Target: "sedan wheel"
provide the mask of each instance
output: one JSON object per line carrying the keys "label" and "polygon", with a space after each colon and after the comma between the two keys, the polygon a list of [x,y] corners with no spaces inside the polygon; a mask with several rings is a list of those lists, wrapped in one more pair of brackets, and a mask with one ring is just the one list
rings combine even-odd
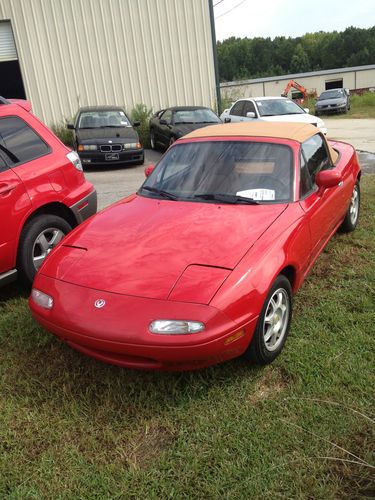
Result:
{"label": "sedan wheel", "polygon": [[349,206],[344,220],[340,227],[340,231],[345,232],[349,232],[354,231],[358,223],[360,208],[360,186],[358,180],[354,187],[351,198]]}
{"label": "sedan wheel", "polygon": [[289,280],[283,275],[279,275],[274,282],[267,296],[258,319],[257,325],[251,342],[245,356],[253,362],[262,365],[270,363],[279,355],[285,343],[289,331],[292,314],[292,290]]}
{"label": "sedan wheel", "polygon": [[44,260],[52,250],[72,228],[66,220],[58,216],[44,214],[31,219],[24,227],[20,238],[18,255],[17,260],[17,268],[24,282],[30,286],[34,279],[36,273],[42,264]]}

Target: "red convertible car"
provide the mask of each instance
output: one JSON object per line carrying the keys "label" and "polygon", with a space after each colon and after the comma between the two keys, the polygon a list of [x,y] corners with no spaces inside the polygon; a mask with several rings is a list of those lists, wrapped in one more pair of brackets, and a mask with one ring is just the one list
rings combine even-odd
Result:
{"label": "red convertible car", "polygon": [[244,354],[256,364],[271,363],[281,351],[288,335],[292,312],[292,296],[299,288],[315,260],[336,230],[353,231],[357,224],[360,204],[360,170],[354,148],[347,143],[328,141],[313,125],[284,123],[236,123],[210,126],[193,132],[173,144],[154,169],[147,168],[147,179],[137,193],[113,205],[82,224],[67,236],[42,265],[35,280],[29,303],[36,320],[74,349],[100,360],[123,367],[166,370],[183,370],[207,366]]}

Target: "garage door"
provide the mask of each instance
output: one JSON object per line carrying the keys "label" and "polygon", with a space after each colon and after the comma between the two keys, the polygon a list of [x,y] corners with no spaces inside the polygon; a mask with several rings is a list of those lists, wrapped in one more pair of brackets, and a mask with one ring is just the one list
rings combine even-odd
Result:
{"label": "garage door", "polygon": [[13,33],[10,21],[4,21],[0,23],[0,62],[1,62],[18,60]]}

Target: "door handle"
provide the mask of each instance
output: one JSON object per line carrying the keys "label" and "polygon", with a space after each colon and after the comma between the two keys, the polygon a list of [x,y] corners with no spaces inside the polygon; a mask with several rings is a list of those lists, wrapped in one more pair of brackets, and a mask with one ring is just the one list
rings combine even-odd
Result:
{"label": "door handle", "polygon": [[15,184],[10,183],[6,183],[4,184],[0,184],[0,195],[4,195],[8,193],[17,187],[17,184],[13,183]]}
{"label": "door handle", "polygon": [[340,181],[338,185],[340,187],[342,187],[344,183],[342,182],[344,181]]}

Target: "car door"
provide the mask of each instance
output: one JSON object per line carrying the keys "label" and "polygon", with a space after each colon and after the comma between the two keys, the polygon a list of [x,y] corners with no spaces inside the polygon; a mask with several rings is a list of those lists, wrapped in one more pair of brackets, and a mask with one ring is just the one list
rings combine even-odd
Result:
{"label": "car door", "polygon": [[232,122],[238,122],[243,121],[243,114],[242,114],[245,101],[241,100],[235,103],[230,110],[227,118],[230,118],[231,123]]}
{"label": "car door", "polygon": [[319,253],[339,221],[342,215],[338,209],[342,204],[342,183],[336,186],[330,188],[319,190],[315,183],[315,178],[319,171],[333,167],[324,138],[319,133],[307,139],[301,146],[300,157],[300,204],[307,216],[309,223],[312,249],[311,258],[314,259]]}
{"label": "car door", "polygon": [[169,146],[171,135],[172,112],[172,110],[168,109],[160,116],[159,120],[158,135],[158,142],[162,143],[165,146]]}
{"label": "car door", "polygon": [[0,275],[14,268],[17,248],[18,235],[24,217],[24,213],[30,205],[30,201],[23,184],[21,180],[15,172],[11,169],[6,161],[6,156],[4,153],[4,145],[1,140],[0,135],[0,219],[1,223],[0,240]]}
{"label": "car door", "polygon": [[[257,111],[256,111],[254,103],[251,101],[244,101],[244,105],[242,111],[242,119],[239,121],[253,121],[257,119]],[[248,118],[247,113],[254,113],[255,116],[253,117],[249,117]]]}

